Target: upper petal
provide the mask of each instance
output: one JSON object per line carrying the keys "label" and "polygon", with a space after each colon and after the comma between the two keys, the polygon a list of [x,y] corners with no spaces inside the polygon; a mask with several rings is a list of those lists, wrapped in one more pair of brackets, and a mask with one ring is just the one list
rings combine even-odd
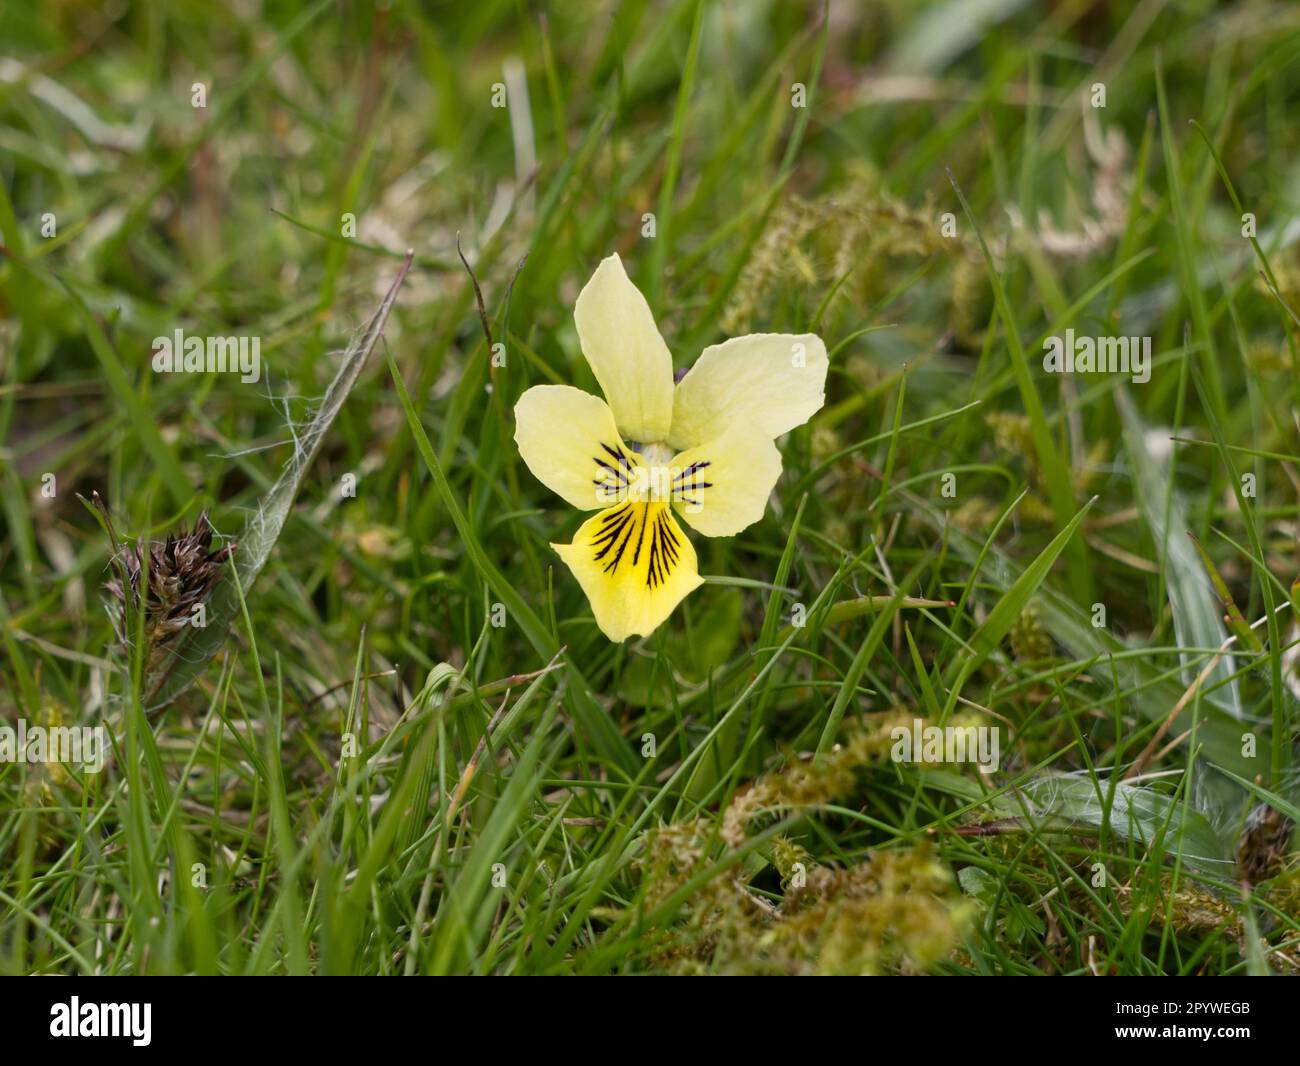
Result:
{"label": "upper petal", "polygon": [[623,445],[609,407],[597,397],[571,386],[539,385],[528,389],[515,406],[516,425],[515,438],[522,459],[536,478],[573,506],[585,511],[608,506],[626,495],[631,472],[639,463],[638,457]]}
{"label": "upper petal", "polygon": [[694,548],[673,520],[671,508],[665,503],[627,501],[599,513],[581,526],[572,543],[551,545],[576,576],[590,602],[597,624],[609,639],[618,643],[633,635],[650,635],[688,594],[702,583]]}
{"label": "upper petal", "polygon": [[676,387],[669,444],[684,450],[722,437],[731,423],[742,420],[773,439],[808,420],[823,405],[828,359],[824,343],[814,334],[756,334],[735,338],[707,348]]}
{"label": "upper petal", "polygon": [[709,537],[734,535],[762,518],[770,495],[783,469],[780,454],[770,436],[750,425],[736,422],[721,438],[678,454],[672,462],[673,501],[684,520],[701,533]]}
{"label": "upper petal", "polygon": [[617,425],[626,438],[643,443],[665,440],[671,425],[673,398],[673,372],[671,355],[658,329],[646,300],[629,279],[617,254],[604,259],[577,298],[574,315],[581,347],[612,410]]}

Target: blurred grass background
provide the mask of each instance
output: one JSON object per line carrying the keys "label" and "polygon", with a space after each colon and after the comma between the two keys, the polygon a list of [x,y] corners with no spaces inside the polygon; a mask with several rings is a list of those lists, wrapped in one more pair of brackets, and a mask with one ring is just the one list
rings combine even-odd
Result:
{"label": "blurred grass background", "polygon": [[[1291,582],[1297,576],[1300,9],[1276,2],[785,2],[28,4],[0,8],[0,393],[2,722],[107,724],[118,748],[103,774],[21,763],[0,765],[0,963],[5,972],[625,973],[630,972],[1262,973],[1300,968],[1292,740],[1296,725]],[[743,332],[819,332],[833,354],[826,409],[781,443],[786,467],[765,520],[730,541],[696,541],[707,583],[652,638],[611,646],[547,542],[569,538],[581,519],[533,480],[514,452],[511,406],[528,385],[553,380],[597,391],[572,327],[572,302],[599,260],[617,250],[649,300],[680,369],[706,345]],[[416,256],[381,341],[301,483],[292,515],[219,656],[169,709],[146,715],[138,660],[118,646],[103,596],[110,542],[77,495],[102,494],[122,535],[157,540],[208,510],[220,534],[238,540],[410,248]],[[888,728],[913,717],[1001,728],[1000,771],[903,766],[888,759]],[[1084,335],[1151,336],[1152,380],[1043,374],[1041,339],[1069,327]],[[175,331],[261,337],[263,380],[152,373],[151,341]],[[1254,628],[1190,690],[1226,636],[1211,571]],[[505,366],[492,366],[456,235],[481,285]]]}

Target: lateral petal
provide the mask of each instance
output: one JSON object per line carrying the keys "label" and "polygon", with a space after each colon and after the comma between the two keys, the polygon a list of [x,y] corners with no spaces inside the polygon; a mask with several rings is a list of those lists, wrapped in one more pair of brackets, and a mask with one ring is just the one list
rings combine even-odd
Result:
{"label": "lateral petal", "polygon": [[735,424],[719,439],[681,453],[671,463],[672,499],[682,519],[707,537],[733,536],[757,521],[763,516],[770,495],[782,471],[781,456],[771,437],[761,430],[750,425]]}
{"label": "lateral petal", "polygon": [[515,439],[522,459],[536,478],[571,505],[585,511],[604,507],[625,498],[632,471],[641,463],[635,454],[623,445],[610,410],[603,400],[572,386],[540,385],[528,389],[515,405],[516,428]]}

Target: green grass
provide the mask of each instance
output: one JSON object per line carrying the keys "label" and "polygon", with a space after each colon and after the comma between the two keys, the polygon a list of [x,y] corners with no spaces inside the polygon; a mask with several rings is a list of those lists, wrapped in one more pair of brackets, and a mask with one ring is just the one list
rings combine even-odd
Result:
{"label": "green grass", "polygon": [[[1300,571],[1300,198],[1300,13],[1277,4],[1007,4],[978,27],[953,3],[820,4],[661,0],[575,5],[337,5],[303,8],[130,4],[114,15],[77,2],[18,6],[0,18],[0,725],[104,725],[113,747],[105,768],[0,761],[0,973],[656,973],[1237,974],[1300,971],[1296,628],[1291,587]],[[572,302],[597,263],[615,251],[648,298],[680,370],[706,345],[746,332],[818,332],[832,355],[825,408],[779,442],[785,467],[764,519],[732,539],[694,539],[706,581],[652,637],[611,645],[550,543],[570,539],[582,518],[534,480],[514,448],[513,403],[533,383],[598,387],[578,348]],[[139,611],[116,636],[109,530],[88,501],[98,492],[122,541],[160,540],[208,511],[219,534],[240,542],[208,604],[209,628],[185,632],[161,681]],[[263,380],[151,371],[151,341],[175,331],[260,337]],[[1069,329],[1086,336],[1150,336],[1151,379],[1044,373],[1043,340]],[[889,728],[913,720],[1000,730],[997,769],[895,762]],[[521,69],[529,100],[491,101]]]}

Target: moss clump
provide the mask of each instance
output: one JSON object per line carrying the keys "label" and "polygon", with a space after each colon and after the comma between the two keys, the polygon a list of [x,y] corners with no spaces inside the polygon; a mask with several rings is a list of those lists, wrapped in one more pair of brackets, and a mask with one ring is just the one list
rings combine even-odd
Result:
{"label": "moss clump", "polygon": [[738,847],[749,833],[750,825],[761,815],[783,810],[815,808],[841,799],[853,792],[860,770],[884,761],[892,744],[891,731],[896,726],[909,726],[915,716],[910,712],[897,709],[849,723],[845,740],[824,756],[807,761],[795,761],[776,772],[764,775],[739,791],[723,814],[721,832],[723,840],[731,847]]}
{"label": "moss clump", "polygon": [[1014,657],[1021,662],[1030,662],[1048,659],[1053,655],[1053,642],[1034,607],[1031,603],[1025,607],[1011,629],[1009,639]]}
{"label": "moss clump", "polygon": [[[707,879],[675,913],[675,920],[655,931],[653,959],[661,968],[678,973],[785,974],[789,975],[915,973],[931,968],[958,945],[972,910],[958,891],[950,871],[925,846],[877,851],[848,866],[821,865],[800,842],[777,836],[766,857],[779,875],[782,896],[765,896],[734,864]],[[662,827],[652,835],[643,865],[643,910],[652,913],[682,887],[747,842],[758,823],[778,811],[812,809],[844,799],[858,787],[860,771],[888,757],[891,728],[913,717],[898,709],[850,725],[845,741],[824,757],[790,765],[759,778],[740,792],[722,814]]]}

